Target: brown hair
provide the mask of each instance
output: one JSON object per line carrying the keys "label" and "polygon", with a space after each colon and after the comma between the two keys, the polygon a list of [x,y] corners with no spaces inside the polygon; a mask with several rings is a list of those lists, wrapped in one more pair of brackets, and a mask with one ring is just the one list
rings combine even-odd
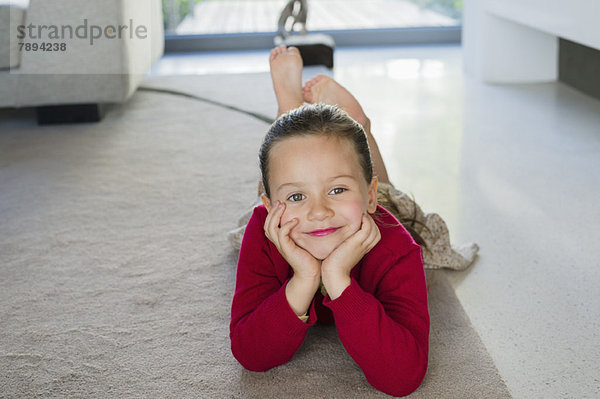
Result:
{"label": "brown hair", "polygon": [[373,168],[367,138],[362,126],[351,118],[346,112],[335,106],[319,103],[317,104],[307,104],[281,115],[270,127],[265,137],[259,152],[260,172],[265,193],[270,199],[269,172],[269,157],[272,147],[277,143],[291,137],[316,135],[326,137],[345,139],[352,143],[359,157],[360,166],[367,184],[370,184],[373,176]]}
{"label": "brown hair", "polygon": [[[363,175],[368,186],[373,178],[373,165],[366,134],[362,126],[348,115],[345,111],[336,106],[320,103],[315,104],[306,104],[280,116],[270,127],[259,150],[259,160],[263,189],[266,196],[270,199],[269,172],[269,156],[272,148],[275,144],[288,138],[315,135],[348,140],[355,148]],[[418,244],[425,245],[424,241],[414,229],[415,218],[401,217],[395,215],[403,226],[407,229]]]}

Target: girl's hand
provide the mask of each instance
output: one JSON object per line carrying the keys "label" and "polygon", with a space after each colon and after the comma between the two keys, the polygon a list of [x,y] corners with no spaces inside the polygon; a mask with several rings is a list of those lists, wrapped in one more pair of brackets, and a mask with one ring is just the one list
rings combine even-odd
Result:
{"label": "girl's hand", "polygon": [[297,225],[298,220],[295,218],[280,226],[282,216],[285,210],[285,204],[276,200],[275,206],[269,212],[264,225],[265,234],[270,241],[276,246],[280,253],[290,265],[294,271],[294,275],[299,278],[309,280],[319,279],[321,266],[321,262],[305,250],[297,245],[290,236],[290,231]]}
{"label": "girl's hand", "polygon": [[381,234],[379,229],[372,217],[368,214],[364,214],[362,218],[362,223],[361,228],[337,247],[322,263],[321,272],[323,283],[331,299],[337,298],[350,284],[350,273],[353,268],[381,239]]}

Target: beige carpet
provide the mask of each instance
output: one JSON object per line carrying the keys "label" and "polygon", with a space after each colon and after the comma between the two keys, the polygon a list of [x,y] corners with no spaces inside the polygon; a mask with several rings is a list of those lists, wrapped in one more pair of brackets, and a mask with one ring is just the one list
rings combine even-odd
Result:
{"label": "beige carpet", "polygon": [[[254,200],[257,178],[257,149],[268,125],[249,116],[184,97],[150,92],[138,92],[126,105],[111,108],[103,121],[97,124],[37,127],[30,111],[0,110],[0,369],[0,397],[37,397],[308,398],[312,397],[357,398],[387,397],[371,387],[340,343],[334,327],[313,327],[296,356],[287,364],[262,374],[243,370],[230,353],[228,333],[229,311],[235,280],[236,256],[225,236],[235,226],[237,217]],[[430,366],[424,385],[411,396],[415,398],[506,398],[511,396],[442,273],[430,276],[431,339]],[[159,78],[145,84],[163,88],[180,89],[272,116],[275,109],[268,74],[251,75]]]}

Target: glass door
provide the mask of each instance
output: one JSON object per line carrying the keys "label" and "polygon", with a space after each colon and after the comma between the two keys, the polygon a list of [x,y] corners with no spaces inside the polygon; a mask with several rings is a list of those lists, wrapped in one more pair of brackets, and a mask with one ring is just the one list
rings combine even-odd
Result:
{"label": "glass door", "polygon": [[[461,25],[463,0],[308,0],[308,14],[306,26],[308,31],[336,31],[368,29],[386,29],[432,27],[432,28],[457,27]],[[168,35],[195,35],[276,33],[279,16],[288,1],[284,0],[163,0],[165,30]]]}

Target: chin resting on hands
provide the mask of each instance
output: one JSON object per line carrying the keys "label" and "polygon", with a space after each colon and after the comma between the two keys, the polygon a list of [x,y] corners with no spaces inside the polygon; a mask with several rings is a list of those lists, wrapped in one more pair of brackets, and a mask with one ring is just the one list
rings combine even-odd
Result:
{"label": "chin resting on hands", "polygon": [[264,224],[265,235],[276,246],[280,253],[290,265],[294,271],[294,275],[300,278],[311,279],[318,278],[320,274],[321,262],[304,249],[298,246],[290,236],[290,231],[297,225],[298,220],[295,218],[281,225],[281,219],[285,210],[285,204],[277,201],[270,210]]}
{"label": "chin resting on hands", "polygon": [[351,236],[341,243],[328,257],[323,260],[321,272],[323,283],[331,299],[337,298],[350,284],[350,273],[352,269],[381,239],[381,234],[378,227],[372,217],[366,212],[362,218],[361,228]]}

